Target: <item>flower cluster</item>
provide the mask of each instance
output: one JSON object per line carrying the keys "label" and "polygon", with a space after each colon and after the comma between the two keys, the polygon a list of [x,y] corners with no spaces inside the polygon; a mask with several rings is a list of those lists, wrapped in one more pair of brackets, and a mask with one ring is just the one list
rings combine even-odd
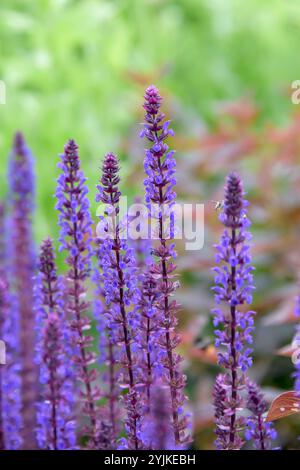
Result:
{"label": "flower cluster", "polygon": [[[137,277],[139,293],[139,297],[136,307],[138,311],[139,322],[135,337],[135,342],[138,355],[138,364],[135,372],[139,375],[140,393],[143,394],[143,402],[144,408],[143,413],[149,413],[151,396],[151,388],[157,377],[159,377],[159,366],[160,348],[158,341],[160,334],[160,329],[157,323],[157,310],[155,304],[158,297],[156,286],[156,282],[149,272],[149,268],[152,262],[151,249],[151,244],[149,239],[138,238],[130,241],[133,248],[137,266]],[[141,203],[137,199],[136,203]]]}
{"label": "flower cluster", "polygon": [[[235,173],[230,173],[227,179],[223,208],[220,219],[225,227],[221,239],[221,243],[216,246],[216,261],[219,265],[214,268],[216,285],[213,289],[215,294],[215,300],[218,307],[213,310],[216,339],[216,347],[220,349],[218,355],[218,363],[226,369],[226,374],[219,379],[218,387],[226,391],[226,412],[222,418],[216,416],[217,433],[219,441],[223,443],[224,449],[240,449],[242,441],[240,432],[244,425],[244,420],[242,416],[238,416],[238,412],[243,406],[242,390],[245,386],[245,372],[252,363],[251,353],[252,349],[248,346],[252,343],[253,321],[254,311],[243,311],[241,306],[251,303],[252,298],[251,294],[254,288],[252,272],[254,268],[250,265],[249,242],[251,236],[247,230],[250,224],[246,212],[247,203],[244,198],[244,194],[240,177]],[[222,439],[219,434],[223,434]]]}
{"label": "flower cluster", "polygon": [[161,335],[161,331],[158,322],[158,312],[156,306],[158,295],[156,283],[151,274],[147,271],[141,280],[140,288],[141,292],[140,300],[138,306],[140,313],[140,323],[138,333],[136,340],[139,350],[139,363],[138,368],[140,376],[140,382],[144,384],[143,390],[145,394],[145,413],[149,412],[151,401],[152,385],[161,376],[160,358],[163,357],[164,352],[160,346],[159,341]]}
{"label": "flower cluster", "polygon": [[99,430],[99,422],[97,410],[97,402],[101,396],[100,391],[96,383],[97,378],[96,367],[90,369],[90,365],[96,363],[96,354],[92,351],[93,341],[93,336],[84,333],[91,329],[91,322],[87,314],[89,303],[84,300],[86,293],[85,282],[89,276],[91,268],[91,260],[92,252],[91,243],[92,237],[91,220],[87,195],[86,180],[80,168],[80,162],[78,152],[78,147],[74,140],[69,140],[64,149],[59,166],[61,170],[56,191],[57,203],[56,208],[60,212],[59,219],[61,230],[60,239],[61,249],[68,251],[66,262],[69,267],[66,280],[67,284],[66,292],[67,300],[65,308],[67,317],[73,332],[74,351],[73,358],[77,368],[77,378],[84,387],[80,392],[80,401],[82,405],[82,412],[88,417],[88,423],[85,430],[92,448],[98,448]]}
{"label": "flower cluster", "polygon": [[[170,151],[166,142],[169,136],[173,136],[173,130],[169,128],[169,121],[164,120],[165,116],[160,110],[162,99],[154,85],[146,89],[144,106],[145,112],[145,122],[140,137],[146,137],[150,143],[150,148],[146,149],[144,164],[145,171],[147,176],[145,180],[146,199],[151,217],[157,218],[159,244],[153,250],[153,263],[150,268],[149,272],[156,286],[158,297],[155,302],[157,310],[157,319],[160,332],[158,343],[163,353],[160,358],[160,362],[163,367],[161,378],[169,388],[171,400],[173,432],[176,444],[184,443],[187,438],[187,417],[184,413],[182,407],[185,401],[184,389],[185,379],[180,370],[181,357],[174,351],[180,341],[175,331],[177,323],[176,313],[178,304],[172,298],[178,284],[175,280],[175,266],[173,262],[175,257],[174,244],[168,245],[167,238],[172,238],[173,234],[171,219],[172,209],[176,195],[174,188],[176,181],[175,176],[176,162],[174,158],[174,151]],[[169,219],[168,223],[165,214]]]}
{"label": "flower cluster", "polygon": [[3,203],[0,203],[0,339],[4,342],[5,348],[5,365],[0,365],[0,449],[4,449],[11,450],[20,448],[22,443],[21,430],[22,425],[20,388],[21,384],[20,377],[20,366],[18,354],[18,336],[19,332],[18,325],[18,317],[14,297],[11,292],[8,284],[7,273],[7,264],[5,231],[5,208]]}
{"label": "flower cluster", "polygon": [[142,429],[143,437],[146,449],[159,450],[176,450],[176,445],[174,439],[174,434],[172,429],[170,396],[168,391],[169,390],[158,381],[152,386],[149,411],[145,418]]}
{"label": "flower cluster", "polygon": [[[126,241],[120,238],[119,208],[120,192],[118,187],[119,181],[119,166],[118,161],[114,154],[110,153],[106,155],[103,163],[100,183],[97,187],[98,191],[96,201],[105,204],[104,216],[99,217],[104,231],[111,236],[97,237],[98,247],[97,254],[100,271],[100,278],[103,288],[103,294],[107,308],[106,314],[109,327],[108,335],[110,343],[121,346],[118,355],[118,361],[121,367],[119,379],[120,386],[128,390],[124,398],[127,414],[126,427],[128,439],[121,444],[124,448],[139,449],[142,445],[138,437],[139,420],[140,416],[138,395],[135,371],[137,364],[137,358],[133,351],[134,341],[134,334],[139,322],[137,312],[134,307],[138,301],[137,278],[136,273],[137,269],[133,251],[128,245]],[[111,225],[105,220],[110,214]]]}
{"label": "flower cluster", "polygon": [[246,439],[252,442],[255,449],[258,450],[270,450],[271,448],[272,440],[276,439],[277,434],[273,427],[272,423],[265,423],[263,416],[267,409],[267,405],[263,395],[258,386],[253,382],[248,379],[247,382],[247,393],[248,391],[247,408],[252,414],[247,420],[247,428],[245,434]]}
{"label": "flower cluster", "polygon": [[22,411],[21,388],[20,365],[19,359],[16,353],[18,345],[18,337],[15,336],[16,331],[18,331],[17,324],[14,320],[15,319],[14,302],[11,302],[11,298],[8,298],[7,292],[8,286],[0,279],[1,300],[0,313],[1,317],[5,316],[4,321],[1,326],[1,337],[5,343],[6,353],[6,365],[0,365],[0,386],[2,422],[0,423],[1,443],[2,448],[8,450],[19,450],[23,443],[22,433],[23,425],[21,409]]}
{"label": "flower cluster", "polygon": [[33,160],[30,152],[21,133],[16,133],[9,163],[9,193],[8,198],[9,220],[9,231],[11,238],[9,271],[10,275],[9,283],[16,300],[16,306],[19,315],[21,371],[22,385],[22,398],[23,440],[24,448],[33,448],[35,444],[35,404],[37,396],[37,372],[34,359],[34,349],[35,339],[33,299],[33,282],[35,263],[32,236],[32,214],[34,206],[34,192],[35,188],[33,172]]}
{"label": "flower cluster", "polygon": [[[214,386],[213,394],[215,414],[216,430],[215,430],[217,438],[216,437],[215,444],[216,448],[219,450],[227,449],[228,445],[228,433],[230,429],[229,420],[227,414],[227,410],[230,409],[230,404],[227,392],[226,375],[220,373],[216,378]],[[239,445],[242,445],[243,441],[239,439]]]}
{"label": "flower cluster", "polygon": [[[154,85],[146,89],[144,105],[145,115],[141,136],[149,142],[144,157],[146,213],[141,214],[154,229],[148,239],[144,241],[142,230],[140,239],[130,238],[132,225],[138,230],[131,211],[122,216],[122,206],[118,158],[110,152],[104,158],[96,199],[102,209],[94,237],[86,181],[82,170],[76,142],[69,139],[62,154],[56,192],[60,231],[60,249],[65,255],[66,273],[58,276],[53,244],[49,237],[42,242],[38,264],[34,256],[31,228],[34,203],[34,181],[31,155],[21,133],[16,134],[10,161],[7,209],[0,203],[0,338],[6,344],[6,365],[0,365],[0,449],[31,449],[64,450],[81,449],[180,450],[187,447],[190,441],[190,418],[186,411],[185,378],[182,372],[182,358],[177,351],[180,341],[177,326],[178,303],[175,299],[177,287],[175,237],[176,161],[168,143],[174,133],[161,110],[162,98]],[[254,312],[246,308],[252,301],[253,282],[249,243],[251,239],[241,178],[235,173],[230,173],[226,183],[224,201],[221,205],[220,220],[224,226],[220,244],[216,245],[216,258],[214,295],[217,306],[213,310],[218,360],[223,372],[217,375],[213,392],[216,428],[216,449],[240,450],[246,441],[256,449],[269,450],[276,435],[272,425],[264,420],[267,405],[258,386],[247,378],[246,372],[252,363],[252,337],[254,326]],[[296,391],[300,389],[299,364],[297,364]],[[95,284],[93,302],[89,299],[91,282]]]}
{"label": "flower cluster", "polygon": [[37,321],[39,328],[39,342],[37,346],[37,360],[40,371],[40,381],[42,385],[41,396],[37,406],[37,440],[40,448],[53,450],[70,449],[75,448],[76,440],[75,424],[72,418],[73,392],[74,392],[71,371],[71,364],[67,352],[67,342],[69,338],[63,310],[62,289],[57,274],[52,243],[50,239],[46,239],[41,246],[39,270],[39,295],[36,300]]}
{"label": "flower cluster", "polygon": [[93,280],[97,287],[95,292],[96,298],[94,302],[94,317],[97,323],[97,330],[99,335],[98,350],[99,348],[98,360],[101,367],[105,366],[102,375],[102,395],[106,400],[106,405],[102,410],[102,424],[105,428],[105,434],[109,436],[109,440],[107,449],[112,449],[116,447],[117,437],[120,428],[119,423],[120,408],[119,405],[120,387],[118,382],[119,374],[119,347],[115,337],[114,328],[111,327],[107,311],[107,307],[103,299],[105,295],[102,288],[100,269],[94,269]]}

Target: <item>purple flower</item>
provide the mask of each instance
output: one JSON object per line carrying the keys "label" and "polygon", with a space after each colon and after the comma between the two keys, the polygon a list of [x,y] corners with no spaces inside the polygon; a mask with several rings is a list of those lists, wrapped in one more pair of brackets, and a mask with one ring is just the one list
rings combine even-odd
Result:
{"label": "purple flower", "polygon": [[41,246],[39,273],[39,296],[36,302],[36,307],[38,318],[40,340],[37,349],[38,354],[37,359],[40,369],[41,396],[37,408],[37,438],[40,449],[59,450],[75,448],[76,442],[75,422],[72,418],[73,406],[73,392],[74,394],[72,375],[70,374],[71,364],[67,353],[68,349],[66,343],[70,338],[70,334],[67,329],[63,308],[62,289],[57,274],[52,243],[50,239],[46,239]]}
{"label": "purple flower", "polygon": [[141,434],[145,445],[145,448],[151,450],[175,450],[180,448],[176,446],[174,439],[174,435],[171,416],[172,416],[172,410],[170,396],[168,388],[158,382],[153,384],[151,392],[151,397],[149,410],[143,422]]}
{"label": "purple flower", "polygon": [[[156,304],[160,336],[158,342],[161,347],[161,354],[159,360],[161,367],[161,378],[163,382],[169,389],[171,400],[172,425],[176,445],[185,442],[187,438],[187,416],[181,411],[185,401],[184,388],[186,381],[180,370],[181,357],[174,351],[179,343],[179,337],[175,331],[177,320],[176,316],[177,302],[171,299],[178,284],[174,280],[175,266],[173,262],[175,255],[174,245],[168,245],[167,238],[172,238],[172,230],[166,222],[164,215],[171,212],[176,196],[174,189],[176,182],[175,176],[176,162],[174,158],[174,151],[170,151],[166,141],[168,137],[173,135],[173,131],[169,127],[169,122],[164,120],[164,115],[160,110],[162,100],[155,86],[150,86],[146,89],[144,107],[146,112],[144,126],[140,137],[146,137],[151,145],[145,152],[144,167],[147,176],[144,182],[146,193],[145,199],[148,206],[151,217],[156,218],[158,227],[158,245],[152,251],[154,261],[149,272],[155,282],[157,291],[159,295]],[[168,234],[166,234],[166,228],[170,228]]]}
{"label": "purple flower", "polygon": [[157,285],[155,280],[148,270],[140,278],[140,284],[141,293],[138,305],[140,316],[140,323],[137,332],[136,341],[139,353],[139,360],[137,368],[139,376],[139,382],[145,385],[140,389],[145,395],[144,399],[145,413],[149,413],[152,391],[152,385],[159,379],[163,372],[160,359],[164,356],[164,348],[160,346],[161,330],[159,319],[159,312],[156,305],[160,295],[157,290]]}
{"label": "purple flower", "polygon": [[246,214],[247,202],[244,198],[244,194],[240,178],[236,173],[232,173],[228,176],[225,191],[224,207],[219,219],[225,225],[220,244],[216,246],[216,261],[219,265],[214,268],[215,276],[215,285],[214,290],[217,307],[213,310],[216,340],[216,347],[219,348],[218,361],[221,366],[225,368],[226,374],[219,380],[218,389],[222,384],[223,390],[226,390],[226,409],[221,420],[216,416],[217,433],[218,437],[217,442],[218,448],[231,449],[239,449],[242,444],[240,431],[244,424],[244,419],[237,413],[243,406],[241,390],[245,387],[245,372],[252,364],[251,352],[252,334],[254,328],[253,311],[245,311],[241,309],[242,305],[251,303],[253,284],[252,272],[254,268],[250,265],[249,242],[251,237],[247,229],[250,224]]}
{"label": "purple flower", "polygon": [[252,415],[247,418],[245,436],[246,440],[251,441],[256,450],[271,450],[272,440],[276,439],[277,435],[273,427],[272,423],[264,421],[263,415],[267,410],[267,404],[262,393],[257,385],[249,380],[247,380],[247,390],[248,394],[247,405],[248,410],[252,412]]}
{"label": "purple flower", "polygon": [[82,412],[88,419],[85,431],[89,439],[89,445],[93,448],[99,448],[99,421],[97,413],[97,402],[101,395],[96,383],[97,375],[95,366],[96,356],[92,351],[93,337],[86,333],[91,327],[91,321],[87,314],[89,303],[85,300],[86,292],[85,282],[90,274],[92,250],[91,246],[92,238],[91,220],[87,195],[86,180],[80,168],[80,162],[78,154],[78,147],[74,140],[69,140],[64,149],[59,166],[61,170],[56,191],[57,203],[56,208],[60,211],[59,224],[61,229],[60,238],[60,248],[69,252],[66,260],[69,270],[66,277],[67,283],[66,292],[67,300],[66,309],[73,335],[74,352],[73,357],[76,367],[78,380],[82,383],[83,388],[80,392],[80,400],[82,407]]}
{"label": "purple flower", "polygon": [[[229,445],[228,438],[230,430],[230,411],[228,414],[228,410],[230,410],[230,399],[228,393],[228,389],[227,376],[224,374],[219,374],[216,378],[214,386],[213,394],[215,414],[216,430],[216,436],[215,445],[218,450],[228,449]],[[236,438],[241,448],[243,441],[237,435]],[[236,446],[237,448],[237,441]]]}
{"label": "purple flower", "polygon": [[36,447],[34,432],[35,424],[35,406],[37,395],[37,372],[34,360],[34,352],[35,336],[33,306],[33,282],[35,263],[33,251],[32,226],[32,214],[34,206],[34,190],[33,159],[21,133],[16,133],[9,163],[9,213],[10,251],[9,282],[16,299],[16,307],[19,313],[21,372],[22,383],[21,387],[22,405],[22,417],[24,426],[23,446],[28,450]]}
{"label": "purple flower", "polygon": [[110,326],[108,309],[103,300],[105,296],[101,284],[101,276],[98,269],[94,271],[93,280],[97,286],[96,294],[96,298],[94,302],[94,316],[97,323],[97,329],[99,336],[99,354],[98,358],[100,366],[104,367],[102,374],[102,394],[106,401],[106,406],[102,408],[101,412],[102,418],[102,425],[104,426],[106,436],[110,435],[108,439],[106,449],[114,449],[116,445],[118,433],[120,428],[119,424],[120,410],[118,403],[120,394],[120,389],[118,381],[119,373],[119,348],[115,339],[114,329]]}
{"label": "purple flower", "polygon": [[[138,438],[138,430],[140,414],[138,395],[135,371],[137,363],[137,358],[134,352],[134,336],[139,324],[138,311],[134,308],[137,303],[139,294],[137,287],[136,266],[133,251],[124,240],[120,239],[120,224],[118,220],[120,211],[119,202],[121,194],[118,188],[119,180],[119,167],[117,158],[112,154],[107,154],[103,162],[101,179],[96,200],[107,205],[104,216],[100,217],[101,226],[104,232],[97,240],[98,246],[97,254],[100,271],[100,281],[107,308],[105,312],[106,320],[109,330],[109,341],[120,348],[118,355],[118,361],[121,367],[119,379],[120,386],[128,391],[124,398],[124,402],[127,412],[126,425],[127,439],[121,442],[122,448],[141,449],[141,443]],[[109,224],[108,216],[110,216],[111,224]]]}
{"label": "purple flower", "polygon": [[145,414],[149,413],[151,397],[151,391],[152,383],[161,376],[160,356],[164,353],[159,343],[160,333],[160,327],[158,323],[158,313],[156,305],[159,295],[157,291],[156,281],[148,271],[152,261],[151,251],[152,249],[150,239],[137,238],[129,241],[134,250],[138,271],[138,286],[140,293],[139,300],[137,306],[139,318],[139,323],[135,338],[135,345],[138,352],[138,363],[136,368],[136,372],[139,377],[139,382],[144,385],[140,389],[140,393],[144,394],[143,401]]}
{"label": "purple flower", "polygon": [[15,300],[9,288],[7,280],[7,253],[4,234],[5,232],[5,216],[4,205],[0,202],[0,339],[4,342],[6,351],[6,363],[0,366],[0,449],[14,450],[20,448],[22,443],[21,430],[22,424],[20,387],[21,389],[20,364],[18,354],[18,317],[16,309]]}

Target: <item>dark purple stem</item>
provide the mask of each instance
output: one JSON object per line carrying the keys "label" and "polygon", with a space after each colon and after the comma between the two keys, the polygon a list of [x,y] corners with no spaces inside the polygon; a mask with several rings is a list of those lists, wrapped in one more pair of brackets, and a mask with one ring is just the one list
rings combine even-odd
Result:
{"label": "dark purple stem", "polygon": [[[53,251],[52,243],[50,239],[46,239],[43,243],[41,248],[40,265],[40,269],[43,275],[44,286],[43,290],[44,298],[44,305],[48,305],[50,314],[55,312],[57,307],[54,297],[57,290],[57,279]],[[58,433],[57,428],[57,398],[59,394],[58,386],[59,380],[57,376],[57,367],[58,363],[50,358],[45,357],[49,367],[49,383],[50,393],[49,400],[51,403],[51,420],[50,420],[52,428],[52,445],[54,450],[57,450],[57,437]],[[53,342],[54,344],[53,350],[57,351],[60,345],[55,343],[57,340],[55,333],[55,327],[50,323],[48,327],[48,334]],[[48,338],[46,338],[46,349],[47,345]]]}
{"label": "dark purple stem", "polygon": [[112,426],[113,437],[116,438],[116,408],[115,403],[117,399],[116,396],[115,370],[115,361],[113,349],[113,343],[108,339],[108,349],[109,371],[109,392],[108,396],[109,406],[110,422]]}
{"label": "dark purple stem", "polygon": [[60,364],[56,357],[55,352],[59,350],[60,345],[59,342],[62,338],[59,337],[58,325],[56,322],[55,318],[51,319],[50,318],[46,328],[45,339],[45,351],[43,359],[46,364],[49,371],[49,395],[47,398],[51,404],[51,416],[50,420],[51,426],[51,431],[50,433],[52,442],[51,442],[53,450],[57,450],[58,425],[57,420],[57,400],[59,396],[59,379],[57,375],[57,370]]}
{"label": "dark purple stem", "polygon": [[[172,407],[173,427],[175,440],[176,444],[180,442],[180,435],[178,423],[178,409],[176,395],[177,395],[176,384],[175,382],[173,350],[171,343],[171,337],[170,328],[171,320],[169,308],[168,277],[166,261],[163,256],[161,258],[162,277],[164,286],[163,292],[164,298],[164,313],[166,321],[165,326],[166,347],[168,360],[168,366],[170,378],[170,387]],[[162,212],[160,209],[159,218],[159,239],[160,243],[163,248],[163,253],[166,253],[166,241],[163,236],[163,221]],[[162,184],[159,188],[159,204],[161,210],[164,204],[165,198],[163,193]],[[164,180],[164,174],[161,165],[161,158],[159,155],[158,160],[158,167],[163,182]],[[154,132],[157,139],[158,139],[157,131]],[[154,121],[152,125],[156,125]]]}
{"label": "dark purple stem", "polygon": [[[237,374],[236,351],[236,307],[231,305],[231,356],[232,360],[231,369],[231,399],[234,413],[231,415],[230,430],[230,443],[234,445],[235,439],[235,435],[236,431],[235,427],[236,417],[236,407],[237,393],[236,384]],[[232,291],[236,291],[236,280],[235,278],[236,274],[236,270],[235,266],[231,266],[231,287]],[[235,255],[236,253],[236,248],[235,237],[236,239],[235,229],[232,229],[231,244],[232,249]]]}
{"label": "dark purple stem", "polygon": [[151,392],[152,374],[151,353],[149,347],[150,343],[151,327],[151,321],[149,317],[148,317],[146,321],[147,322],[146,331],[146,335],[147,355],[147,382],[146,386],[147,402],[148,406],[147,407],[149,411],[151,396]]}
{"label": "dark purple stem", "polygon": [[263,424],[262,417],[260,414],[258,417],[258,427],[260,439],[260,448],[261,450],[265,450],[266,449],[265,444],[263,428]]}
{"label": "dark purple stem", "polygon": [[[120,266],[120,256],[121,244],[119,234],[119,229],[118,224],[115,228],[115,234],[114,245],[113,249],[115,253],[116,263],[116,267],[118,275],[119,283],[119,298],[120,310],[122,318],[122,323],[126,356],[127,358],[127,368],[129,379],[129,388],[133,395],[132,401],[135,401],[135,394],[132,355],[131,351],[129,330],[124,300],[124,278],[123,271]],[[133,429],[134,441],[135,449],[138,449],[138,443],[139,443],[136,432],[137,432],[137,423],[135,418],[133,421]],[[113,195],[113,191],[110,194],[110,204],[116,208],[116,214],[119,214],[119,209],[118,202],[116,206]],[[108,177],[109,181],[112,187],[113,185],[113,178]],[[132,404],[134,407],[135,405],[133,402]]]}
{"label": "dark purple stem", "polygon": [[[81,365],[83,376],[83,380],[86,391],[87,404],[88,408],[88,413],[92,427],[91,439],[94,446],[97,447],[97,426],[96,411],[92,391],[92,383],[87,364],[87,360],[85,348],[84,335],[82,329],[82,320],[80,302],[81,286],[81,282],[78,271],[78,254],[74,258],[74,263],[73,267],[74,271],[73,285],[74,291],[74,311],[76,319],[75,326],[79,339],[79,347],[81,358]],[[79,254],[80,251],[80,246],[78,242],[77,231],[77,222],[73,222],[73,230],[75,246],[76,246]],[[74,184],[75,178],[74,171],[71,167],[70,176],[70,181],[71,193],[77,193]]]}

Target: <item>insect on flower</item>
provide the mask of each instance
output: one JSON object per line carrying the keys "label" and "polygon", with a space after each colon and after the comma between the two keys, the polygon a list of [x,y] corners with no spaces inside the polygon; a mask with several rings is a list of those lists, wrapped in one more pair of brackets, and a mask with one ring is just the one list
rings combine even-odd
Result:
{"label": "insect on flower", "polygon": [[[214,206],[214,210],[218,213],[220,214],[225,208],[225,202],[224,200],[220,200],[216,201],[217,200],[212,200],[210,201]],[[244,218],[245,220],[246,216],[244,213],[242,216],[243,220]]]}
{"label": "insect on flower", "polygon": [[218,201],[212,200],[209,202],[213,203],[214,207],[214,210],[217,212],[221,212],[224,208],[224,204],[225,204],[224,200]]}

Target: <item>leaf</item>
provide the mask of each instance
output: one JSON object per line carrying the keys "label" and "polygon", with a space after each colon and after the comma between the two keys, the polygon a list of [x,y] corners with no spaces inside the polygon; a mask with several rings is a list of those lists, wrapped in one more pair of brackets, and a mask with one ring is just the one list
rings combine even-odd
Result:
{"label": "leaf", "polygon": [[276,353],[277,355],[285,357],[291,357],[298,348],[296,347],[291,344],[286,346],[285,346],[277,350]]}
{"label": "leaf", "polygon": [[281,394],[273,400],[273,401],[267,415],[266,420],[268,422],[280,419],[287,416],[295,414],[300,412],[300,396],[297,396],[296,391],[289,391]]}

